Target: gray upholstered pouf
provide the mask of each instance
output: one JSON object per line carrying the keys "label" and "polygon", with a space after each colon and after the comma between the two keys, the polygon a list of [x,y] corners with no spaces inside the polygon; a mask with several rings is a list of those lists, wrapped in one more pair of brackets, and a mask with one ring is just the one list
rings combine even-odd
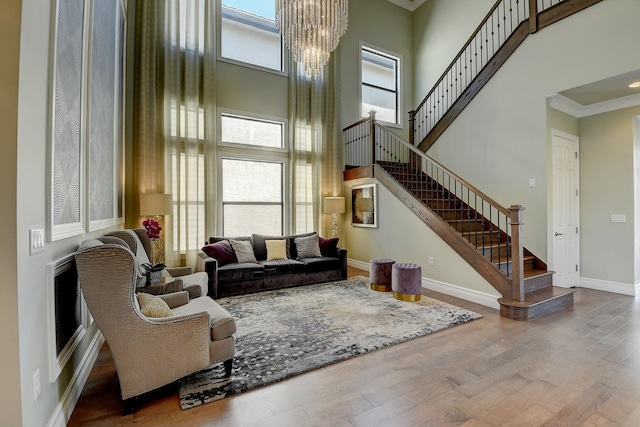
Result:
{"label": "gray upholstered pouf", "polygon": [[421,268],[419,265],[410,263],[395,263],[392,267],[392,283],[393,297],[399,300],[413,302],[421,300],[421,292],[422,288],[421,283]]}
{"label": "gray upholstered pouf", "polygon": [[392,266],[395,262],[394,260],[386,258],[374,258],[370,260],[370,277],[371,289],[380,292],[388,292],[391,290],[392,280]]}

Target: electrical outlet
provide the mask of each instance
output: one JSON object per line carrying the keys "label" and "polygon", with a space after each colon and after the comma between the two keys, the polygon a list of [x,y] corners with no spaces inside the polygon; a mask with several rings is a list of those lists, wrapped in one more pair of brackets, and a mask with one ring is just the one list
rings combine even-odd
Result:
{"label": "electrical outlet", "polygon": [[611,217],[611,223],[626,223],[626,215],[624,214],[611,214],[610,219]]}
{"label": "electrical outlet", "polygon": [[36,254],[44,251],[45,240],[45,236],[44,229],[29,229],[29,249],[30,255]]}
{"label": "electrical outlet", "polygon": [[429,266],[433,266],[434,264],[434,257],[430,257],[429,256],[428,261]]}
{"label": "electrical outlet", "polygon": [[38,369],[34,372],[33,377],[33,391],[34,401],[37,400],[41,392],[40,371],[40,369]]}

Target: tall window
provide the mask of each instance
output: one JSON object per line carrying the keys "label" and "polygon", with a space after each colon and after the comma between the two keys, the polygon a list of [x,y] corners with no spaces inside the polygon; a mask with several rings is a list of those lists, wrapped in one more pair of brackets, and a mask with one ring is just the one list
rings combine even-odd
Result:
{"label": "tall window", "polygon": [[220,59],[225,59],[280,72],[285,72],[282,39],[275,24],[275,1],[237,0],[221,0],[220,25]]}
{"label": "tall window", "polygon": [[219,149],[220,163],[221,219],[222,233],[226,236],[249,235],[253,233],[280,235],[284,234],[286,222],[286,205],[285,164],[288,158],[286,147],[286,121],[260,117],[252,117],[225,111],[220,113],[220,138]]}
{"label": "tall window", "polygon": [[401,123],[399,114],[400,98],[400,72],[401,58],[397,56],[366,46],[361,46],[361,113],[362,117],[368,116],[371,110],[375,110],[377,120],[396,125]]}

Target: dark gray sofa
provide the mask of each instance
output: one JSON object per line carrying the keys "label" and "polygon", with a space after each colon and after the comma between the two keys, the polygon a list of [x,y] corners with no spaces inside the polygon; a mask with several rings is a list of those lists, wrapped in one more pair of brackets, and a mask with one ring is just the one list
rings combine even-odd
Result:
{"label": "dark gray sofa", "polygon": [[[206,244],[212,245],[228,239],[241,240],[251,241],[257,262],[231,262],[223,257],[214,258],[206,254],[202,249],[199,254],[198,265],[198,271],[205,271],[208,276],[209,297],[216,298],[296,286],[338,280],[347,278],[347,250],[334,245],[322,251],[322,257],[298,258],[294,243],[296,237],[307,236],[314,233],[308,233],[303,235],[289,236],[270,236],[254,234],[250,236],[234,237],[210,237]],[[267,260],[265,240],[279,239],[286,240],[288,259]]]}

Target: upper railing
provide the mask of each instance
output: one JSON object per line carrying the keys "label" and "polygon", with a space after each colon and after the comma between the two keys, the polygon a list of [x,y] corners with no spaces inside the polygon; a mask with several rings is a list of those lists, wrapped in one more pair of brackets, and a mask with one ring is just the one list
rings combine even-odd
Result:
{"label": "upper railing", "polygon": [[520,244],[521,206],[513,206],[507,209],[455,174],[413,146],[375,122],[375,112],[371,112],[371,119],[362,120],[344,129],[345,147],[345,163],[348,169],[378,164],[391,171],[393,176],[440,217],[456,227],[462,237],[474,246],[508,276],[511,276],[514,287],[513,299],[523,298],[523,251]]}
{"label": "upper railing", "polygon": [[411,145],[417,145],[426,138],[429,133],[443,117],[446,113],[474,82],[482,70],[489,64],[500,49],[520,25],[529,21],[529,32],[537,31],[536,17],[538,13],[568,0],[498,0],[450,64],[443,74],[417,108],[409,113],[409,119],[412,129],[410,136]]}

